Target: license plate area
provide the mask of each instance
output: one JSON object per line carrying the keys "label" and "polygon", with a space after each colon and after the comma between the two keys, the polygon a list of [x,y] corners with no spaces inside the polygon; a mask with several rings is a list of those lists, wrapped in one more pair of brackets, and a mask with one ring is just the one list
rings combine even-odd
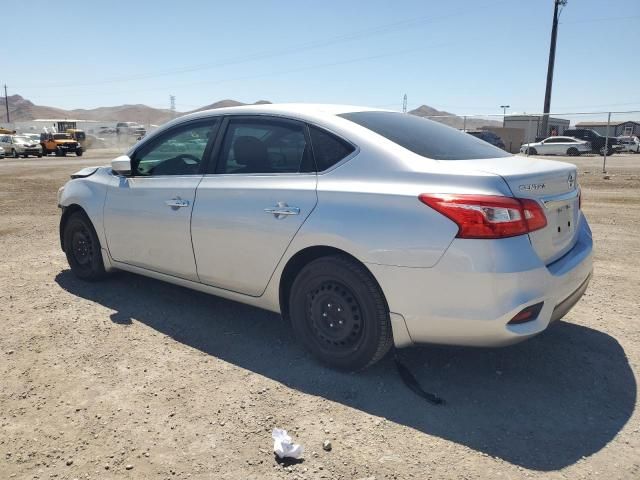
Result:
{"label": "license plate area", "polygon": [[553,227],[552,237],[554,242],[559,241],[572,236],[574,231],[575,231],[573,205],[569,202],[561,204],[557,203],[551,207],[549,214],[550,218],[555,220],[554,222],[550,222]]}

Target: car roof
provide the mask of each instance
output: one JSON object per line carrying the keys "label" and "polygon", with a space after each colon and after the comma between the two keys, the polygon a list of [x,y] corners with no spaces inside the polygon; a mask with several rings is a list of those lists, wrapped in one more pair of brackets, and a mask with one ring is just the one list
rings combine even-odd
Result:
{"label": "car roof", "polygon": [[316,119],[325,118],[342,114],[367,111],[390,111],[369,107],[349,105],[327,104],[286,103],[279,104],[264,104],[227,107],[205,110],[188,114],[179,118],[184,120],[210,116],[211,115],[222,115],[229,114],[240,115],[244,114],[249,115],[277,115],[287,116],[304,119]]}

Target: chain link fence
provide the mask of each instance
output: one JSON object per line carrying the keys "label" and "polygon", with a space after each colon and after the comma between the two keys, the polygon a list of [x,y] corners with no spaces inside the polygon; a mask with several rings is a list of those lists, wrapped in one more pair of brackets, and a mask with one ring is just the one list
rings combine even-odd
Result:
{"label": "chain link fence", "polygon": [[640,154],[640,109],[631,111],[551,113],[546,116],[542,114],[513,113],[509,114],[425,115],[420,116],[457,128],[513,153],[521,153],[527,155],[564,155],[568,156],[589,155],[602,157],[602,171],[606,172],[608,158],[614,155],[623,155]]}

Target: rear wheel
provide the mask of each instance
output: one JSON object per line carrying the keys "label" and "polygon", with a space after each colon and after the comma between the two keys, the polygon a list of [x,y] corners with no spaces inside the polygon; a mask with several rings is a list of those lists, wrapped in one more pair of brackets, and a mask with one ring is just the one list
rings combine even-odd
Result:
{"label": "rear wheel", "polygon": [[388,310],[382,291],[373,277],[362,265],[347,256],[337,255],[319,258],[311,262],[300,271],[292,285],[289,300],[289,310],[294,331],[301,342],[314,356],[324,363],[335,368],[353,371],[360,370],[374,364],[386,354],[392,345],[392,335]]}
{"label": "rear wheel", "polygon": [[100,243],[96,233],[89,219],[84,212],[78,211],[70,215],[65,224],[63,233],[64,249],[70,267],[73,273],[79,278],[89,281],[93,281],[103,278],[106,274],[103,263]]}
{"label": "rear wheel", "polygon": [[579,156],[580,153],[577,148],[573,147],[570,147],[567,151],[567,155],[570,156]]}

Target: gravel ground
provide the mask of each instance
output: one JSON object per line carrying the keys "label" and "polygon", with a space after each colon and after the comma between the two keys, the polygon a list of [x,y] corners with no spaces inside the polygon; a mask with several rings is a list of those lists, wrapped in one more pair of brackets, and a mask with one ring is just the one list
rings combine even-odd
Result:
{"label": "gravel ground", "polygon": [[[90,151],[82,158],[0,160],[0,348],[0,478],[226,478],[233,479],[310,478],[344,479],[385,478],[640,478],[640,415],[636,412],[640,338],[637,319],[640,272],[640,155],[616,155],[608,161],[609,178],[600,173],[600,157],[571,158],[578,165],[584,193],[583,205],[596,239],[595,276],[584,298],[567,317],[543,334],[523,344],[501,349],[422,347],[401,351],[402,358],[426,388],[443,396],[448,404],[434,407],[418,397],[401,382],[390,357],[357,376],[332,372],[315,363],[295,342],[286,326],[274,314],[123,272],[97,284],[79,282],[70,273],[59,243],[56,192],[72,172],[84,166],[106,163],[115,152]],[[302,463],[278,465],[272,451],[271,429],[284,427],[306,450]],[[332,443],[332,451],[322,449],[325,439]]]}

